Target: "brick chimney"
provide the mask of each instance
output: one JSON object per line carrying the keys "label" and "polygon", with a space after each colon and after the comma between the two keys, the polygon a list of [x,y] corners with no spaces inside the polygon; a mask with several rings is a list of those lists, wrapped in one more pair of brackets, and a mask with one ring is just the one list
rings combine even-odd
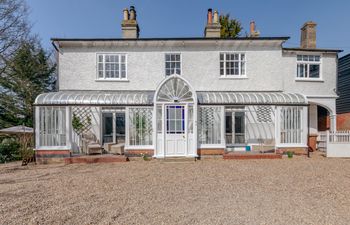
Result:
{"label": "brick chimney", "polygon": [[253,37],[258,37],[260,36],[260,32],[256,30],[256,28],[255,21],[251,21],[250,24],[250,35],[248,36]]}
{"label": "brick chimney", "polygon": [[316,28],[317,24],[316,23],[312,21],[305,22],[301,29],[301,33],[300,46],[302,48],[311,49],[315,49],[316,47]]}
{"label": "brick chimney", "polygon": [[121,24],[122,30],[122,37],[124,38],[128,38],[135,39],[139,37],[139,31],[140,31],[136,18],[136,11],[134,6],[130,6],[130,10],[129,11],[126,7],[123,11],[123,20]]}
{"label": "brick chimney", "polygon": [[207,18],[207,24],[205,28],[204,35],[207,38],[220,38],[220,36],[221,26],[219,22],[219,17],[218,12],[219,11],[215,10],[213,15],[212,10],[211,8],[208,9]]}

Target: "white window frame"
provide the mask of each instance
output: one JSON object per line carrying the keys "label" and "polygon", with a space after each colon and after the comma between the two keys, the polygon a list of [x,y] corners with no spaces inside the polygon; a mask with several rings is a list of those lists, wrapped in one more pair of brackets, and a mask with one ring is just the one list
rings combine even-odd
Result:
{"label": "white window frame", "polygon": [[[38,150],[71,150],[71,134],[72,136],[71,129],[71,111],[70,107],[66,106],[36,106],[35,109],[35,149]],[[65,127],[64,134],[66,138],[65,143],[64,145],[41,145],[42,140],[43,136],[41,135],[42,131],[39,129],[42,128],[42,121],[43,117],[40,109],[48,109],[52,110],[53,108],[57,108],[64,109],[65,117],[65,121],[60,121],[64,123],[65,123]],[[53,115],[51,111],[50,113],[52,115]],[[56,134],[52,134],[50,135],[54,135]]]}
{"label": "white window frame", "polygon": [[[225,133],[225,108],[224,106],[210,105],[203,105],[199,107],[198,106],[197,123],[198,123],[197,126],[198,131],[197,136],[197,141],[199,145],[199,148],[203,149],[208,148],[226,148]],[[201,134],[200,133],[203,126],[200,122],[200,117],[199,119],[200,114],[200,110],[203,108],[220,108],[220,127],[219,125],[220,133],[220,143],[202,143],[200,139],[199,138]]]}
{"label": "white window frame", "polygon": [[[247,56],[246,52],[219,52],[219,72],[220,78],[229,79],[238,79],[247,78]],[[226,72],[226,61],[227,63],[226,56],[228,54],[239,54],[238,67],[239,74],[238,75],[228,74]],[[222,75],[220,71],[221,69],[221,65],[220,67],[221,60],[220,58],[221,54],[224,54],[224,61],[223,59],[224,64],[223,71],[224,69],[224,74]],[[244,62],[244,74],[241,74],[241,63]],[[244,56],[244,61],[241,60],[241,55],[243,54]]]}
{"label": "white window frame", "polygon": [[[166,65],[167,61],[166,60],[166,56],[169,55],[179,55],[180,57],[180,74],[177,75],[182,75],[182,54],[179,52],[165,52],[164,55],[164,73],[165,77],[167,77],[173,74],[167,75],[166,72],[167,68]],[[176,64],[176,61],[175,62]],[[176,71],[175,72],[176,74]]]}
{"label": "white window frame", "polygon": [[[305,54],[301,53],[296,55],[296,75],[295,80],[298,81],[323,81],[322,76],[322,55],[320,54]],[[310,65],[319,65],[319,77],[309,77],[310,69]],[[311,61],[297,60],[298,56],[319,56],[321,60],[317,61]],[[298,77],[298,66],[302,64],[302,65],[306,65],[306,76],[304,77]]]}
{"label": "white window frame", "polygon": [[[135,150],[141,150],[148,149],[146,150],[152,149],[152,150],[156,149],[153,147],[155,146],[154,139],[155,132],[154,131],[154,107],[146,106],[129,106],[131,107],[126,107],[125,112],[125,125],[126,129],[125,134],[125,148],[126,150],[130,149]],[[136,109],[134,108],[138,109],[142,108],[143,109],[150,109],[152,113],[152,119],[150,127],[152,128],[151,136],[151,140],[152,144],[148,145],[147,144],[143,145],[132,145],[130,142],[130,137],[131,133],[130,124],[131,122],[129,117],[130,115],[130,109]]]}
{"label": "white window frame", "polygon": [[[98,53],[96,53],[96,81],[128,81],[128,56],[126,53],[118,52],[112,52],[108,53],[100,52]],[[118,55],[119,73],[119,77],[113,78],[106,78],[105,63],[105,56],[107,55]],[[99,66],[100,62],[99,61],[99,56],[102,55],[103,57],[103,77],[99,77]],[[125,56],[125,78],[123,78],[121,77],[122,73],[121,66],[121,56]]]}

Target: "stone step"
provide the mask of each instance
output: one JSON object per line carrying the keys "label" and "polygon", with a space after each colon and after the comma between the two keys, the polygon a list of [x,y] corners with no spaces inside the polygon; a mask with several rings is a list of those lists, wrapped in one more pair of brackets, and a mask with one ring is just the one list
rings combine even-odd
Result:
{"label": "stone step", "polygon": [[228,153],[223,155],[223,159],[230,160],[236,160],[253,159],[282,159],[282,155],[281,154],[267,153],[269,154],[259,153],[248,153],[250,154],[244,153]]}
{"label": "stone step", "polygon": [[195,162],[197,159],[194,157],[167,157],[163,158],[158,158],[157,160],[161,161],[162,162]]}

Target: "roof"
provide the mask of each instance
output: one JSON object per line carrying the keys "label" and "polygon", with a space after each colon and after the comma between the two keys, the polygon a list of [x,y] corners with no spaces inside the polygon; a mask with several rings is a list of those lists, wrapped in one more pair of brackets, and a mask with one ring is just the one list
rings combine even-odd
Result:
{"label": "roof", "polygon": [[168,38],[59,38],[57,37],[51,38],[51,41],[176,41],[199,40],[207,40],[205,41],[212,40],[228,40],[226,41],[233,40],[287,40],[291,37],[283,36],[281,37],[246,37],[226,38],[217,38],[197,37],[188,37]]}
{"label": "roof", "polygon": [[254,105],[262,105],[266,104],[281,105],[286,105],[284,104],[293,105],[302,105],[307,104],[307,100],[305,96],[300,94],[289,93],[281,92],[197,92],[198,99],[200,104],[218,104],[223,105],[221,104],[249,105],[247,104]]}
{"label": "roof", "polygon": [[29,133],[33,133],[33,128],[24,126],[22,125],[18,126],[15,126],[7,128],[2,129],[1,128],[0,133],[7,134],[12,134]]}
{"label": "roof", "polygon": [[59,92],[53,92],[41,94],[36,98],[34,105],[152,105],[154,92],[144,91],[81,91],[61,91]]}
{"label": "roof", "polygon": [[[97,105],[101,106],[106,105],[124,105],[122,106],[131,105],[129,106],[137,105],[153,105],[154,91],[61,91],[57,92],[45,93],[38,96],[35,101],[34,105]],[[280,92],[221,92],[199,91],[197,93],[198,103],[206,105],[216,105],[214,104],[223,105],[227,104],[234,105],[268,105],[266,104],[275,105],[303,105],[307,104],[307,100],[305,96],[299,94]]]}
{"label": "roof", "polygon": [[283,50],[290,51],[300,51],[315,52],[323,52],[338,53],[343,51],[344,50],[334,49],[318,49],[320,48],[314,49],[298,48],[283,48]]}

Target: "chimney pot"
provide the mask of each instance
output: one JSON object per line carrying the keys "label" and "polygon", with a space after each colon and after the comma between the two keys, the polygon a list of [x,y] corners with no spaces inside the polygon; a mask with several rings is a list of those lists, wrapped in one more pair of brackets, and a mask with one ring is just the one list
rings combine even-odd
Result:
{"label": "chimney pot", "polygon": [[123,11],[123,19],[124,21],[129,20],[129,12],[127,8],[126,7]]}
{"label": "chimney pot", "polygon": [[207,24],[212,24],[212,9],[210,8],[208,9],[207,18]]}
{"label": "chimney pot", "polygon": [[317,24],[316,23],[312,21],[305,22],[301,29],[301,37],[300,46],[301,48],[312,49],[316,48],[316,28]]}
{"label": "chimney pot", "polygon": [[215,24],[219,24],[219,20],[218,11],[216,10],[214,11],[213,22]]}
{"label": "chimney pot", "polygon": [[250,37],[258,37],[260,36],[260,32],[256,30],[256,26],[255,21],[251,21],[250,24]]}
{"label": "chimney pot", "polygon": [[135,7],[134,6],[130,6],[130,20],[136,20],[136,14]]}
{"label": "chimney pot", "polygon": [[250,34],[253,34],[255,30],[255,21],[251,21],[250,24]]}

